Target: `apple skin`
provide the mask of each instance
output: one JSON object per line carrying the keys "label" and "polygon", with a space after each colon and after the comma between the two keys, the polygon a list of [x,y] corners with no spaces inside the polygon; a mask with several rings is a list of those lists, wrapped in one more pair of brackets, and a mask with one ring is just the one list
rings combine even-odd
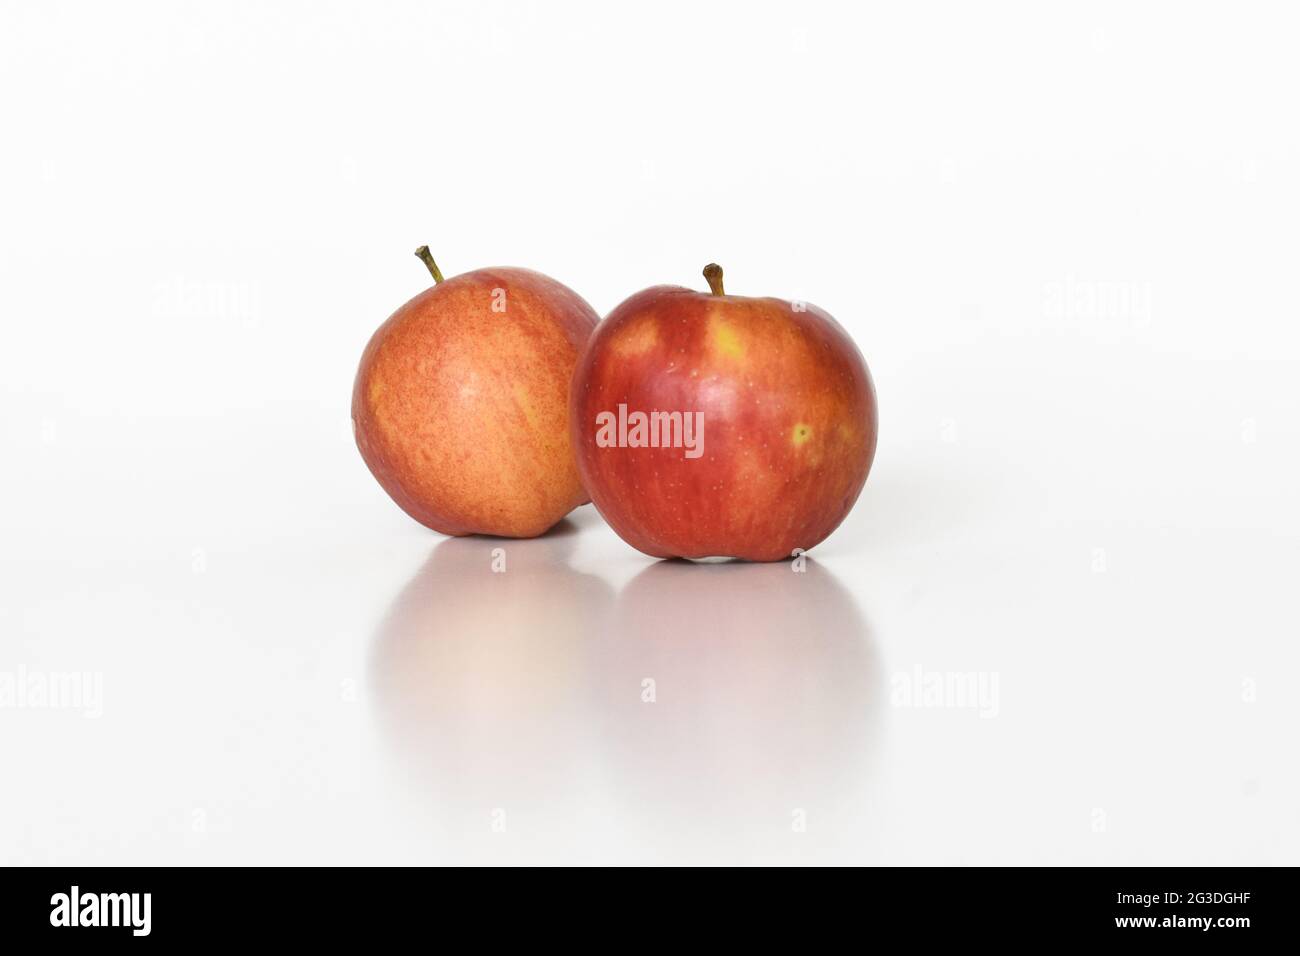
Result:
{"label": "apple skin", "polygon": [[567,404],[572,373],[599,316],[572,290],[542,274],[519,268],[487,268],[440,281],[399,308],[373,335],[362,356],[353,391],[352,416],[358,448],[370,471],[398,505],[417,521],[446,535],[459,536],[475,533],[518,538],[539,536],[588,499],[579,479],[569,434]]}
{"label": "apple skin", "polygon": [[[848,514],[864,486],[877,446],[877,403],[869,370],[853,341],[830,315],[814,306],[773,299],[702,293],[675,286],[656,286],[629,297],[602,322],[588,344],[572,383],[571,422],[582,480],[600,514],[625,541],[646,554],[660,558],[725,556],[761,562],[785,559],[824,540]],[[620,402],[631,411],[703,412],[704,440],[701,456],[687,459],[682,448],[602,447],[597,443],[597,414],[617,411]]]}

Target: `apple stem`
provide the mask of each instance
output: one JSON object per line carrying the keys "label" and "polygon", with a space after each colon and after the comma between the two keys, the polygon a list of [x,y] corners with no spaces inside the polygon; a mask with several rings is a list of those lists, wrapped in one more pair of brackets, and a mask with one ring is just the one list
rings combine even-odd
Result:
{"label": "apple stem", "polygon": [[444,278],[431,254],[428,245],[422,245],[415,251],[415,255],[423,261],[435,281],[435,284],[443,282]]}
{"label": "apple stem", "polygon": [[717,263],[710,263],[703,269],[703,275],[708,282],[713,295],[720,296],[725,295],[723,284],[723,270]]}

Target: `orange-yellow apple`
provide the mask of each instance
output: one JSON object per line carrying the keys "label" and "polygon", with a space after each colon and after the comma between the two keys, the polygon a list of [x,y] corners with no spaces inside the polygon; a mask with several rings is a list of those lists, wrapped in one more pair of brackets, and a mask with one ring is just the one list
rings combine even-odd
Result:
{"label": "orange-yellow apple", "polygon": [[418,250],[436,283],[398,309],[373,335],[362,356],[353,391],[352,416],[357,444],[368,467],[385,490],[411,517],[441,533],[458,536],[475,533],[522,538],[541,535],[588,498],[580,484],[568,429],[567,398],[575,364],[599,317],[575,292],[543,274],[519,268],[487,268],[444,280],[426,246]]}
{"label": "orange-yellow apple", "polygon": [[570,397],[571,424],[582,480],[597,509],[624,541],[654,557],[726,556],[758,561],[780,560],[820,543],[843,521],[864,487],[877,442],[877,405],[872,380],[860,352],[843,328],[827,313],[807,303],[726,295],[719,266],[705,268],[710,294],[672,286],[651,287],[624,301],[599,325],[580,361]]}

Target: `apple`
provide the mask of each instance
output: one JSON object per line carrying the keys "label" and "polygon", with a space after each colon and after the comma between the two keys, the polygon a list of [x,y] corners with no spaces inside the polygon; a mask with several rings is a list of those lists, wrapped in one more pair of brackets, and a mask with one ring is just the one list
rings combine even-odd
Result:
{"label": "apple", "polygon": [[730,557],[758,561],[780,560],[820,543],[840,524],[855,503],[867,478],[877,442],[877,405],[870,373],[854,342],[832,316],[811,304],[725,294],[720,267],[712,264],[703,271],[712,291],[705,294],[677,286],[655,286],[626,299],[599,325],[582,356],[571,387],[571,424],[582,481],[597,509],[614,530],[632,546],[654,557]]}
{"label": "apple", "polygon": [[377,329],[363,353],[353,389],[352,415],[357,445],[366,464],[387,493],[413,518],[436,531],[455,536],[477,533],[519,538],[539,536],[588,499],[579,480],[568,428],[567,402],[573,369],[599,317],[577,293],[543,274],[520,268],[484,268],[445,280],[425,246],[416,251],[434,277],[434,285],[402,306]]}

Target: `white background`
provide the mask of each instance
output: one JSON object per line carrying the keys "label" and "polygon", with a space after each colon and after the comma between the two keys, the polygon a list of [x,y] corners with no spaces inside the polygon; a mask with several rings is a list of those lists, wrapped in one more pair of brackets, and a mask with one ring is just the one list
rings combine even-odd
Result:
{"label": "white background", "polygon": [[[1165,864],[1300,863],[1296,614],[1300,223],[1297,19],[1289,4],[645,4],[247,4],[6,3],[0,16],[1,380],[0,676],[88,673],[103,686],[98,708],[0,707],[0,863],[667,861]],[[798,576],[788,566],[658,564],[621,543],[588,506],[555,536],[506,546],[508,573],[490,573],[491,540],[447,541],[401,514],[366,471],[349,435],[350,387],[361,350],[377,324],[429,281],[411,250],[427,241],[448,275],[487,265],[528,265],[573,286],[602,314],[647,284],[702,284],[703,263],[722,262],[730,292],[815,301],[850,329],[874,372],[881,409],[880,451],[859,505]],[[979,706],[904,707],[915,683],[972,674],[997,691]]]}

